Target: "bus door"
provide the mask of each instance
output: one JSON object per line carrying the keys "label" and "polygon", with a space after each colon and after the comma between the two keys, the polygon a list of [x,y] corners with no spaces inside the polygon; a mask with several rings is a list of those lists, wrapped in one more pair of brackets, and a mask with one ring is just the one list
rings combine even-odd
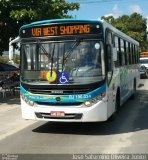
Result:
{"label": "bus door", "polygon": [[108,98],[107,106],[108,110],[107,111],[108,116],[110,116],[114,111],[115,96],[114,95],[115,86],[113,85],[115,85],[113,81],[113,77],[114,71],[113,73],[114,68],[113,57],[113,43],[112,32],[111,32],[107,30],[106,33],[106,57],[107,61],[106,62],[107,66],[106,64],[107,70],[107,83],[108,87],[107,92],[107,100]]}

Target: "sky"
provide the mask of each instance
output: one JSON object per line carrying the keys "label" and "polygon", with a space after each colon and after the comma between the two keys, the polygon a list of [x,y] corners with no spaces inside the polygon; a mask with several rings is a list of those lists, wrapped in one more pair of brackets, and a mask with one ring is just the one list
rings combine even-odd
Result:
{"label": "sky", "polygon": [[76,10],[69,12],[69,14],[77,18],[92,19],[99,19],[103,16],[107,16],[111,15],[115,17],[116,18],[123,15],[129,15],[133,13],[134,12],[140,13],[143,17],[147,18],[147,30],[148,28],[148,0],[65,0],[68,2],[76,2],[80,3],[80,8],[78,11]]}

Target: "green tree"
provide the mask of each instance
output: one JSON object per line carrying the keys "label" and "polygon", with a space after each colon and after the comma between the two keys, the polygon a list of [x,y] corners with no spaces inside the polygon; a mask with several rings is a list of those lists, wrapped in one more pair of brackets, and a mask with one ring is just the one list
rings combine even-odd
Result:
{"label": "green tree", "polygon": [[115,18],[111,16],[109,17],[103,17],[101,18],[114,26],[126,34],[130,36],[136,40],[140,43],[141,50],[144,51],[148,50],[147,45],[148,47],[147,34],[147,27],[146,18],[145,18],[141,15],[137,13],[134,13],[129,16],[127,15],[120,16],[122,17]]}
{"label": "green tree", "polygon": [[18,34],[19,28],[23,25],[34,21],[50,19],[61,18],[70,18],[73,16],[68,15],[68,11],[72,11],[76,9],[79,9],[79,3],[73,3],[65,2],[65,0],[25,0],[21,1],[15,0],[0,0],[0,55],[2,55],[2,51],[7,50],[8,50],[8,45],[10,36],[11,37],[16,37]]}
{"label": "green tree", "polygon": [[0,62],[7,63],[9,63],[9,61],[6,57],[0,56]]}
{"label": "green tree", "polygon": [[5,1],[5,0],[1,1],[0,2],[0,55],[2,55],[2,51],[6,50],[7,48],[8,50],[8,46],[10,34],[13,38],[14,37],[14,33],[16,33],[17,24],[16,21],[15,21],[11,18],[10,17],[10,6],[7,4],[9,3]]}

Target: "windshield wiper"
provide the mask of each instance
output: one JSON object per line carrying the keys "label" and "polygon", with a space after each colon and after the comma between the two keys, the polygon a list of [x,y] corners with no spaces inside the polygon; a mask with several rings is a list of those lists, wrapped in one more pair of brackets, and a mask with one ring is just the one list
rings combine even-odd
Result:
{"label": "windshield wiper", "polygon": [[65,53],[64,52],[65,58],[64,56],[64,61],[68,58],[73,50],[79,46],[80,42],[82,42],[82,39],[80,39],[76,41],[75,42],[71,48]]}
{"label": "windshield wiper", "polygon": [[54,55],[55,45],[54,43],[52,54],[51,59],[51,67],[50,76],[52,77],[53,64]]}
{"label": "windshield wiper", "polygon": [[[65,49],[64,49],[64,54],[63,53],[62,72],[64,67],[63,66],[65,65],[66,61],[71,54],[73,50],[79,46],[80,42],[82,42],[82,39],[79,39],[75,41],[75,43],[73,43],[72,47],[67,52],[65,52]],[[65,48],[65,47],[64,48]]]}
{"label": "windshield wiper", "polygon": [[41,49],[45,55],[49,58],[52,58],[48,55],[50,55],[42,45],[40,42],[41,41],[37,41],[37,43],[39,47],[40,49],[41,47]]}

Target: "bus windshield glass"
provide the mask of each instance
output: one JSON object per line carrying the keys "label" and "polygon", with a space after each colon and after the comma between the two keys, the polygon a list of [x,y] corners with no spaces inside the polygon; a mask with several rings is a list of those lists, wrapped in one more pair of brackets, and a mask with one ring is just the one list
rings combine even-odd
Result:
{"label": "bus windshield glass", "polygon": [[26,83],[41,84],[45,85],[50,84],[69,84],[73,85],[80,84],[87,84],[96,82],[100,81],[104,78],[105,72],[103,60],[104,55],[103,44],[102,42],[95,39],[82,39],[84,40],[78,39],[80,40],[58,41],[39,42],[22,44],[21,49],[22,54],[21,69],[21,80]]}

